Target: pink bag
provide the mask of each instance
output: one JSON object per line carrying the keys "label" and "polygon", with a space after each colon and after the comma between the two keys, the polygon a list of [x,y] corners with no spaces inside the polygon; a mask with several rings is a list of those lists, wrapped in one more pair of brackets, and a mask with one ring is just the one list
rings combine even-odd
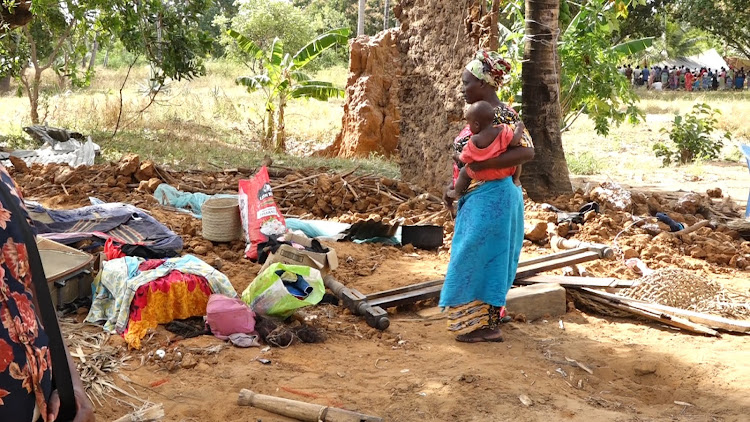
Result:
{"label": "pink bag", "polygon": [[225,340],[231,335],[237,333],[242,333],[249,334],[254,332],[255,324],[255,314],[243,301],[238,298],[232,298],[219,294],[212,294],[209,298],[207,306],[207,312],[206,323],[210,327],[213,334],[218,338]]}

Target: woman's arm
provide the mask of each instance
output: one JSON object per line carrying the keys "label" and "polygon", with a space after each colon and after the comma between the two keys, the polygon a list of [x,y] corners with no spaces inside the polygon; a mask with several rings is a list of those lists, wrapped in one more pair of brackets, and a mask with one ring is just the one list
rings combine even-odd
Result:
{"label": "woman's arm", "polygon": [[471,170],[475,172],[490,169],[497,169],[514,167],[525,163],[533,159],[535,154],[534,148],[530,147],[513,147],[515,148],[510,148],[500,156],[479,162],[474,162],[468,165]]}

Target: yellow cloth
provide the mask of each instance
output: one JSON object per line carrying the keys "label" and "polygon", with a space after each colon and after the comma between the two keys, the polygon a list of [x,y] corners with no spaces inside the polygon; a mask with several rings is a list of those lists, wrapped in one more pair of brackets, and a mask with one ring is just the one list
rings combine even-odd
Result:
{"label": "yellow cloth", "polygon": [[159,290],[154,291],[153,285],[149,285],[147,295],[147,305],[141,309],[141,318],[137,321],[131,320],[124,338],[130,348],[141,349],[141,340],[146,334],[149,329],[154,329],[160,324],[165,324],[177,319],[183,319],[195,316],[205,315],[209,296],[202,289],[195,287],[192,292],[188,290],[187,282],[181,281],[173,281],[166,292]]}

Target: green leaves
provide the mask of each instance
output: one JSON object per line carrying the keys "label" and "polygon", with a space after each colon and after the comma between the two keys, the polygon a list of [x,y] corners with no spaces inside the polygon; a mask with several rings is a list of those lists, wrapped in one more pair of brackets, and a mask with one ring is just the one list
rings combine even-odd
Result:
{"label": "green leaves", "polygon": [[236,79],[236,83],[239,85],[245,86],[250,93],[261,88],[269,86],[271,83],[271,79],[266,75],[262,74],[260,75],[256,75],[250,76],[240,77]]}
{"label": "green leaves", "polygon": [[334,87],[331,83],[320,81],[304,81],[292,89],[291,94],[291,98],[300,98],[302,97],[313,98],[317,100],[325,101],[331,98],[342,97],[345,95],[344,89]]}
{"label": "green leaves", "polygon": [[283,42],[279,38],[275,38],[270,49],[269,54],[268,60],[271,65],[277,67],[281,66],[282,58],[283,60]]}
{"label": "green leaves", "polygon": [[229,29],[226,33],[234,39],[235,39],[239,48],[250,56],[256,59],[260,59],[263,55],[263,51],[251,40],[233,29]]}
{"label": "green leaves", "polygon": [[[269,130],[265,131],[265,145],[269,145],[275,130],[276,149],[283,150],[285,136],[283,128],[284,109],[287,98],[311,98],[323,101],[336,97],[344,97],[344,91],[334,86],[330,82],[311,80],[310,76],[301,71],[304,66],[311,62],[327,49],[333,46],[346,42],[348,31],[346,28],[330,31],[317,37],[293,56],[284,53],[284,43],[277,37],[266,51],[262,51],[253,41],[233,30],[229,30],[228,34],[237,41],[239,47],[253,57],[260,61],[262,72],[254,75],[237,78],[236,83],[246,87],[250,92],[262,89],[266,97],[266,108],[268,112],[263,123],[268,125]],[[274,122],[274,103],[278,103],[276,122]]]}
{"label": "green leaves", "polygon": [[300,69],[313,60],[330,47],[337,45],[346,45],[350,32],[349,28],[338,28],[321,35],[306,45],[293,56],[295,67]]}
{"label": "green leaves", "polygon": [[636,54],[644,51],[653,45],[654,37],[647,37],[644,38],[628,41],[622,43],[614,46],[612,48],[613,51],[623,56],[628,56]]}
{"label": "green leaves", "polygon": [[721,113],[704,103],[698,103],[693,106],[693,111],[685,116],[675,115],[672,129],[662,128],[661,133],[669,136],[672,145],[659,142],[653,146],[656,156],[662,158],[663,165],[667,166],[673,163],[685,164],[695,161],[696,159],[707,160],[718,158],[724,139],[731,139],[731,135],[728,131],[722,136],[715,136],[717,122],[716,115]]}

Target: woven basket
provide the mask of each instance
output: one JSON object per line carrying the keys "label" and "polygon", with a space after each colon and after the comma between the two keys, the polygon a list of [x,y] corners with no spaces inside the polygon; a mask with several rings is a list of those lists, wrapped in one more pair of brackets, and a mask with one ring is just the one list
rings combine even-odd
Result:
{"label": "woven basket", "polygon": [[238,200],[231,198],[213,198],[206,201],[201,207],[202,213],[202,237],[208,240],[218,242],[229,242],[235,240],[240,237],[242,231]]}

